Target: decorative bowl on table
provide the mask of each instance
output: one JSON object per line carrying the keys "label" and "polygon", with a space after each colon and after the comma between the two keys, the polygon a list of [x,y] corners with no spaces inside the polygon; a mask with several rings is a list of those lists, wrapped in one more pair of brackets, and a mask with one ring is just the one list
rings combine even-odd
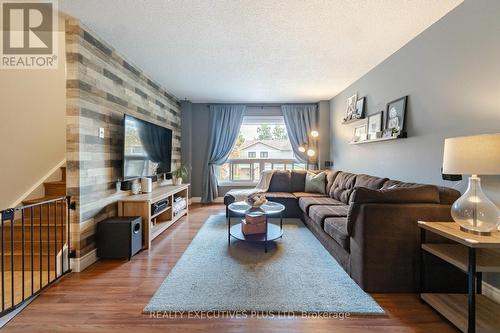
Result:
{"label": "decorative bowl on table", "polygon": [[252,208],[256,208],[260,207],[268,202],[268,201],[264,195],[260,194],[257,194],[247,198],[246,203],[252,207]]}

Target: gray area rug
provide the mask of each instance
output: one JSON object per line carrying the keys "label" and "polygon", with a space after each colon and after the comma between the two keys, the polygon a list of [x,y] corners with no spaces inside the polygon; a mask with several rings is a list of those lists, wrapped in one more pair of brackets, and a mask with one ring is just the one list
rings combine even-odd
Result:
{"label": "gray area rug", "polygon": [[264,253],[263,245],[242,242],[232,239],[230,248],[227,244],[227,225],[224,215],[214,215],[209,217],[192,242],[145,308],[144,312],[205,311],[313,312],[321,312],[361,314],[384,314],[383,309],[349,277],[302,222],[297,219],[284,219],[284,237],[269,246],[268,253]]}

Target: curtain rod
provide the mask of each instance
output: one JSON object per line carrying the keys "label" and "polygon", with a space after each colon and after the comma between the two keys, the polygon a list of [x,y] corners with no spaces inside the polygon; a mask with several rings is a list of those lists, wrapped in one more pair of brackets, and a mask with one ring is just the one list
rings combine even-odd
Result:
{"label": "curtain rod", "polygon": [[244,105],[247,107],[261,107],[259,108],[268,107],[280,107],[283,105],[316,105],[319,103],[290,103],[270,104],[257,104],[247,103],[249,104],[243,103],[211,103],[206,106],[209,107],[213,105]]}

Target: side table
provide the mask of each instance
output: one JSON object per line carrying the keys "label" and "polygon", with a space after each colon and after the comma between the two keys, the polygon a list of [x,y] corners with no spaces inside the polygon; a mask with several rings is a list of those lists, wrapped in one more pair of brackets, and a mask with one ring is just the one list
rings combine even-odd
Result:
{"label": "side table", "polygon": [[[461,231],[458,224],[451,222],[429,222],[419,221],[418,225],[421,229],[421,250],[429,253],[442,259],[467,273],[467,294],[455,294],[421,293],[421,298],[462,331],[467,333],[484,332],[500,332],[500,305],[481,294],[482,272],[500,272],[500,232],[496,231],[489,236],[481,236]],[[426,232],[431,232],[451,240],[456,243],[439,244],[426,243]],[[426,274],[423,266],[421,264],[421,274]]]}

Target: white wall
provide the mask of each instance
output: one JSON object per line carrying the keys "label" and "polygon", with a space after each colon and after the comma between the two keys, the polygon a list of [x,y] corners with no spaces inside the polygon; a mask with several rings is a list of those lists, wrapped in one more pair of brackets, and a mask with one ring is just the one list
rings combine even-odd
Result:
{"label": "white wall", "polygon": [[47,70],[0,70],[0,185],[0,210],[9,207],[55,166],[66,157],[66,125],[65,52],[64,20],[60,19],[58,36],[59,60],[59,65],[57,69]]}

